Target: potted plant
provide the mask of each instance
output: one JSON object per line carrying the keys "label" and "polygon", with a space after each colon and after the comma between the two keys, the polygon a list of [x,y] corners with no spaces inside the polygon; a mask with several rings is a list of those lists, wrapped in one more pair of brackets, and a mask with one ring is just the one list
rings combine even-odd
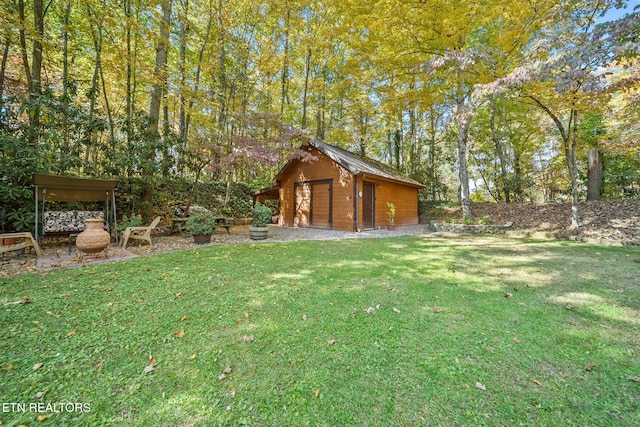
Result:
{"label": "potted plant", "polygon": [[396,229],[395,222],[395,215],[396,207],[393,203],[389,202],[387,202],[388,211],[387,212],[387,217],[388,221],[387,225],[387,229],[392,231]]}
{"label": "potted plant", "polygon": [[215,218],[211,213],[193,212],[188,218],[184,225],[184,229],[188,232],[193,235],[194,241],[195,243],[200,244],[210,243],[211,236],[215,228],[216,222]]}
{"label": "potted plant", "polygon": [[251,240],[263,240],[267,238],[268,229],[267,225],[270,223],[272,214],[271,209],[266,206],[259,203],[257,203],[253,209],[252,214],[252,226],[249,227],[250,235]]}

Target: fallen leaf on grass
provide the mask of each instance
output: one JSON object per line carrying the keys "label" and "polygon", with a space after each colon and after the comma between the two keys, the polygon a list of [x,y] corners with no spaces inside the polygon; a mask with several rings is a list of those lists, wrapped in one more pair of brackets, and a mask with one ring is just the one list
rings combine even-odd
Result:
{"label": "fallen leaf on grass", "polygon": [[252,342],[255,340],[254,336],[252,335],[248,335],[250,336],[243,336],[243,341],[247,343]]}
{"label": "fallen leaf on grass", "polygon": [[37,419],[39,422],[43,422],[46,421],[47,417],[44,415],[39,415],[37,418]]}
{"label": "fallen leaf on grass", "polygon": [[392,310],[396,313],[401,313],[401,311],[395,307],[394,306]]}
{"label": "fallen leaf on grass", "polygon": [[73,330],[69,332],[65,335],[68,337],[71,337],[75,335],[76,335],[76,330]]}
{"label": "fallen leaf on grass", "polygon": [[99,360],[101,361],[98,361],[94,367],[96,369],[100,369],[104,363],[104,360]]}
{"label": "fallen leaf on grass", "polygon": [[566,309],[570,310],[574,308],[575,307],[571,304],[569,303],[568,302],[565,306]]}
{"label": "fallen leaf on grass", "polygon": [[147,365],[143,371],[143,373],[150,373],[155,371],[157,369],[152,365]]}
{"label": "fallen leaf on grass", "polygon": [[590,365],[586,365],[584,369],[587,371],[590,371],[594,369],[597,365],[595,364],[588,364]]}
{"label": "fallen leaf on grass", "polygon": [[305,321],[307,320],[307,316],[306,315],[302,315],[302,320]]}
{"label": "fallen leaf on grass", "polygon": [[628,380],[636,382],[640,382],[640,377],[636,376],[632,376],[630,375],[626,378],[628,378]]}
{"label": "fallen leaf on grass", "polygon": [[540,381],[539,380],[535,380],[534,378],[533,382],[537,385],[540,386],[542,385]]}
{"label": "fallen leaf on grass", "polygon": [[191,354],[193,355],[189,356],[188,360],[195,360],[197,356],[195,355],[197,354]]}
{"label": "fallen leaf on grass", "polygon": [[187,316],[185,315],[183,315],[180,320],[181,321],[185,321],[187,318]]}
{"label": "fallen leaf on grass", "polygon": [[14,367],[13,366],[12,364],[8,364],[6,365],[1,369],[4,370],[10,370]]}
{"label": "fallen leaf on grass", "polygon": [[248,318],[250,316],[249,312],[245,311],[243,314],[245,318]]}
{"label": "fallen leaf on grass", "polygon": [[37,370],[41,368],[44,364],[44,363],[40,362],[42,363],[38,363],[34,365],[33,365],[32,369],[35,370]]}
{"label": "fallen leaf on grass", "polygon": [[314,394],[314,398],[318,399],[317,398],[319,397],[320,393],[320,389],[317,389]]}
{"label": "fallen leaf on grass", "polygon": [[479,382],[476,382],[475,385],[475,387],[484,391],[486,390],[486,386]]}
{"label": "fallen leaf on grass", "polygon": [[26,297],[18,301],[4,303],[3,305],[6,306],[17,304],[26,304],[31,303],[31,299]]}
{"label": "fallen leaf on grass", "polygon": [[505,297],[503,298],[509,298],[513,296],[511,293],[509,293],[505,292],[503,296]]}
{"label": "fallen leaf on grass", "polygon": [[521,339],[520,341],[516,336],[513,341],[515,341],[513,342],[517,344],[521,343]]}
{"label": "fallen leaf on grass", "polygon": [[151,355],[149,357],[148,364],[151,365],[155,364],[156,362],[156,358]]}
{"label": "fallen leaf on grass", "polygon": [[232,369],[228,366],[226,367],[225,367],[223,371],[218,377],[219,380],[222,380],[226,378],[226,375],[231,373],[232,371]]}
{"label": "fallen leaf on grass", "polygon": [[439,307],[434,303],[433,309],[434,313],[439,313],[441,310],[441,308]]}
{"label": "fallen leaf on grass", "polygon": [[184,337],[185,334],[183,330],[179,330],[181,331],[176,332],[173,334],[172,335],[173,337],[180,338]]}
{"label": "fallen leaf on grass", "polygon": [[336,342],[336,340],[335,339],[331,339],[326,342],[330,345],[334,345]]}

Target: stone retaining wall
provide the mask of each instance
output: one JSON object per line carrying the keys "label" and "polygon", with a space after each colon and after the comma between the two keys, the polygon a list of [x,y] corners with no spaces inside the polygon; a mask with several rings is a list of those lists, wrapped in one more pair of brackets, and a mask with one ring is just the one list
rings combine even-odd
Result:
{"label": "stone retaining wall", "polygon": [[505,233],[511,229],[513,225],[513,222],[509,222],[503,225],[485,225],[469,224],[447,223],[437,223],[431,220],[429,224],[429,230],[437,232],[448,232],[462,234],[501,234]]}

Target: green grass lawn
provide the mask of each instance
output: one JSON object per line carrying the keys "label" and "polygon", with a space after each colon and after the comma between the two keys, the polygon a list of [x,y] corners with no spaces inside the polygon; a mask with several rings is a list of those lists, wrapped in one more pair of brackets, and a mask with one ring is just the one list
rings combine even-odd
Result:
{"label": "green grass lawn", "polygon": [[542,242],[474,237],[402,237],[385,239],[248,244],[211,247],[77,269],[0,280],[0,303],[30,298],[31,303],[0,306],[0,420],[3,425],[120,425],[124,426],[307,425],[453,425],[640,426],[640,251],[636,248],[590,246],[567,242]]}

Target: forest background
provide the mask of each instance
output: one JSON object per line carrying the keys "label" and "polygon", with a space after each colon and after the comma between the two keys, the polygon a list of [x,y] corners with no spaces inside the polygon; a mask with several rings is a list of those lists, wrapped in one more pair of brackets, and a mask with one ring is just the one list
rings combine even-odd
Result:
{"label": "forest background", "polygon": [[[248,191],[270,185],[273,176],[307,138],[316,138],[386,163],[424,184],[422,202],[459,201],[466,216],[472,217],[472,201],[519,202],[572,201],[574,226],[579,226],[578,199],[639,197],[640,193],[640,13],[634,3],[617,0],[442,1],[438,0],[245,0],[236,2],[173,0],[50,0],[5,0],[0,5],[0,196],[8,230],[32,229],[34,212],[32,177],[34,173],[117,178],[125,213],[136,211],[150,216],[155,206],[182,203],[200,187],[199,197],[229,214],[246,214]],[[613,8],[625,12],[614,21],[602,22],[601,18]]]}

